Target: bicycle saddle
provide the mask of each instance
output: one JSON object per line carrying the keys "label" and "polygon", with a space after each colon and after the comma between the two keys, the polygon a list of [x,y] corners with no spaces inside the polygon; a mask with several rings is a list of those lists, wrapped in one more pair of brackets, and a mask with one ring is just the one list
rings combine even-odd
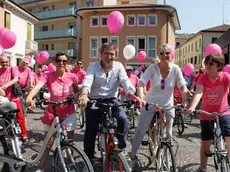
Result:
{"label": "bicycle saddle", "polygon": [[20,110],[16,109],[6,109],[2,110],[1,108],[0,112],[0,116],[1,115],[5,118],[9,118],[14,119],[16,116],[19,111],[20,113]]}

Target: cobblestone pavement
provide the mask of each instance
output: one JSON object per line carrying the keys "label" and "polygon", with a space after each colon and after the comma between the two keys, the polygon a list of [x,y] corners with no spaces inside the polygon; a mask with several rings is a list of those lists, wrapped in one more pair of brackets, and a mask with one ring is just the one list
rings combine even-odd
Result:
{"label": "cobblestone pavement", "polygon": [[[199,140],[200,135],[199,120],[196,119],[192,121],[192,124],[183,132],[182,136],[178,136],[176,127],[174,128],[173,135],[179,144],[178,152],[176,158],[177,167],[179,172],[193,172],[198,168],[199,164],[199,148],[200,138]],[[24,146],[24,154],[27,159],[35,158],[39,151],[42,145],[44,137],[43,125],[41,122],[41,118],[43,114],[42,111],[36,109],[36,112],[32,114],[28,114],[27,120],[27,124],[28,132],[30,139],[30,143]],[[154,171],[154,165],[151,165],[148,156],[149,155],[148,146],[141,146],[138,152],[138,156],[140,160],[142,168],[136,170],[134,171],[140,172],[138,171],[149,172]],[[78,143],[80,147],[83,147],[83,142],[82,142],[84,134],[84,129],[80,130],[76,130],[75,135],[75,139]],[[128,144],[127,151],[129,152],[131,148],[130,142],[134,135],[135,131],[134,129],[130,131],[128,140]],[[208,168],[208,172],[214,171],[213,163],[213,159],[209,157]],[[50,159],[47,166],[46,171],[52,171],[51,162],[53,151],[50,154]],[[34,168],[27,170],[29,172],[34,172],[36,168],[35,166]]]}

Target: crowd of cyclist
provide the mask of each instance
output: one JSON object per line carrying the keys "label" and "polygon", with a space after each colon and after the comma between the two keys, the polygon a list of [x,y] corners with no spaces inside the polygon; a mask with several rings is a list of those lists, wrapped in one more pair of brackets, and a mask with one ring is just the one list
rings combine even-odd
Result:
{"label": "crowd of cyclist", "polygon": [[[66,54],[61,52],[57,53],[52,62],[57,69],[51,73],[44,64],[35,74],[28,58],[23,59],[20,66],[12,67],[9,66],[9,58],[5,56],[0,57],[0,94],[1,98],[0,103],[0,108],[6,107],[19,109],[20,111],[17,115],[17,121],[21,128],[21,139],[25,142],[29,141],[26,129],[26,123],[22,107],[20,98],[14,90],[16,85],[25,90],[27,106],[33,108],[35,105],[34,97],[45,84],[51,96],[49,101],[62,101],[71,96],[76,95],[76,99],[81,106],[85,108],[86,122],[86,127],[84,139],[84,151],[93,164],[95,160],[94,154],[95,144],[95,140],[102,111],[100,109],[92,109],[89,100],[96,100],[103,103],[111,103],[120,104],[126,96],[137,105],[135,106],[145,107],[146,103],[151,104],[157,103],[160,106],[173,106],[174,102],[174,97],[187,108],[187,115],[193,112],[196,108],[202,96],[202,102],[201,109],[210,112],[218,112],[224,110],[228,105],[227,99],[230,80],[229,73],[222,72],[224,65],[224,56],[216,54],[211,54],[206,57],[204,63],[206,68],[201,68],[196,76],[184,76],[179,66],[173,63],[171,56],[172,49],[169,44],[163,44],[158,47],[158,59],[148,66],[135,69],[131,66],[124,67],[120,62],[114,61],[116,52],[116,47],[111,43],[104,43],[99,51],[102,60],[92,63],[90,63],[86,72],[82,69],[83,65],[81,60],[76,60],[75,67],[71,70],[68,69],[69,58]],[[131,162],[130,163],[131,168],[135,168],[138,164],[138,158],[136,155],[144,136],[153,117],[153,113],[146,108],[141,108],[139,122],[132,143],[132,149],[130,153]],[[209,118],[200,113],[201,129],[200,166],[198,172],[206,171],[207,161],[204,152],[209,150],[213,139],[213,135],[208,122]],[[128,131],[128,119],[124,109],[120,107],[113,114],[118,121],[117,136],[119,143],[118,147],[123,151],[126,147],[126,142]],[[66,128],[69,138],[73,138],[74,132],[76,128],[76,113],[74,104],[64,104],[57,108],[57,113],[65,117]],[[223,135],[227,144],[230,144],[230,113],[226,112],[221,119],[223,126]],[[43,117],[44,129],[47,132],[54,118],[52,106],[48,106]],[[172,137],[172,132],[173,118],[175,115],[175,110],[173,109],[166,112],[165,117],[167,122],[166,133],[168,138]],[[43,156],[39,166],[38,172],[44,171],[49,152],[54,142],[54,137],[50,142],[46,152]],[[5,96],[11,101],[3,102]],[[83,86],[81,90],[78,86],[79,83]],[[190,103],[189,96],[194,96]],[[228,148],[230,153],[230,145]]]}

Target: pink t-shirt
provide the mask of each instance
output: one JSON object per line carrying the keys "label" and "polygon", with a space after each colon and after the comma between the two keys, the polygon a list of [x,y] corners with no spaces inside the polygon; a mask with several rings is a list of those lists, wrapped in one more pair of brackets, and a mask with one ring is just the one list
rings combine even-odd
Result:
{"label": "pink t-shirt", "polygon": [[[77,78],[74,74],[66,72],[62,78],[57,77],[56,72],[47,72],[49,73],[44,73],[40,80],[41,81],[45,83],[47,87],[50,94],[51,94],[50,101],[56,102],[58,101],[62,101],[67,100],[65,99],[74,95],[74,89],[73,84],[77,82]],[[55,109],[59,117],[65,117],[73,114],[74,112],[75,114],[75,109],[74,104],[70,104],[70,105],[66,103],[67,104],[63,104]],[[47,109],[43,118],[42,122],[48,125],[51,125],[53,121],[54,117],[53,114],[53,110],[52,105],[49,105]]]}
{"label": "pink t-shirt", "polygon": [[71,70],[71,73],[73,73],[77,76],[78,80],[78,84],[82,84],[83,81],[85,77],[86,73],[85,71],[81,69],[79,70],[75,68]]}
{"label": "pink t-shirt", "polygon": [[29,77],[32,76],[32,73],[30,68],[29,67],[25,68],[23,68],[20,66],[15,66],[17,67],[13,67],[14,71],[20,73],[18,74],[19,78],[19,83],[20,87],[24,87],[28,85],[27,84],[29,83]]}
{"label": "pink t-shirt", "polygon": [[[33,81],[33,85],[35,86],[38,80],[38,78],[35,72],[32,71]],[[29,83],[28,82],[28,84],[29,84]]]}
{"label": "pink t-shirt", "polygon": [[182,103],[183,101],[182,94],[178,86],[176,84],[174,88],[173,95],[175,96],[174,103],[175,104]]}
{"label": "pink t-shirt", "polygon": [[[214,112],[219,112],[225,110],[226,107],[228,107],[228,98],[227,100],[228,92],[228,85],[230,81],[230,76],[228,73],[224,72],[219,72],[219,76],[214,82],[210,81],[207,74],[201,74],[197,82],[197,85],[200,85],[204,87],[203,92],[202,100],[202,104],[201,109],[211,113]],[[203,120],[209,120],[209,116],[201,113],[200,115],[200,119]],[[221,115],[230,115],[230,111],[229,111]]]}
{"label": "pink t-shirt", "polygon": [[[6,68],[0,68],[0,86],[2,86],[11,81],[11,72],[10,67]],[[13,88],[9,87],[5,90],[6,96],[8,99],[11,99],[11,93],[12,89]]]}
{"label": "pink t-shirt", "polygon": [[[128,78],[134,87],[136,88],[138,83],[139,79],[136,75],[131,74]],[[125,91],[121,91],[120,94],[122,96],[124,96],[126,94]]]}

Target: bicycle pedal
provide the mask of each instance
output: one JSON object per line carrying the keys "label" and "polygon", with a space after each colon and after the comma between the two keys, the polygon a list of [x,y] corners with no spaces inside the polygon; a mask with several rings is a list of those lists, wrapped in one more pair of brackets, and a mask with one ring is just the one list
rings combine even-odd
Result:
{"label": "bicycle pedal", "polygon": [[213,155],[214,154],[210,151],[206,151],[208,152],[204,152],[206,157],[212,157]]}
{"label": "bicycle pedal", "polygon": [[149,141],[142,141],[142,145],[145,146],[149,145]]}

